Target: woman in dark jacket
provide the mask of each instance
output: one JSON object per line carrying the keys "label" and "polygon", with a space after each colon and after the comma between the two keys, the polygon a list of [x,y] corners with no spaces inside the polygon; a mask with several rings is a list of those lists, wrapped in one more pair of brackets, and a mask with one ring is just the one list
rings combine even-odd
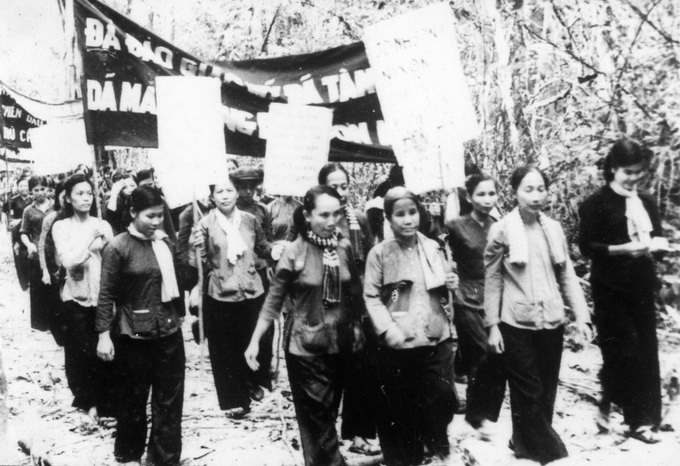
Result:
{"label": "woman in dark jacket", "polygon": [[164,206],[160,193],[152,187],[138,187],[130,194],[130,212],[132,221],[126,232],[120,234],[107,244],[103,251],[101,285],[95,327],[99,333],[98,356],[105,361],[116,359],[121,374],[120,389],[120,405],[114,451],[117,461],[139,463],[144,452],[147,428],[146,403],[151,389],[152,425],[148,443],[147,462],[156,465],[179,465],[182,446],[181,424],[183,404],[185,355],[181,327],[184,311],[184,300],[179,291],[175,269],[178,264],[173,245],[162,230]]}
{"label": "woman in dark jacket", "polygon": [[326,465],[345,465],[344,460],[340,454],[338,437],[335,427],[342,392],[347,375],[349,356],[360,350],[363,344],[361,325],[361,284],[352,249],[348,241],[338,234],[337,223],[341,214],[340,200],[336,191],[326,186],[317,186],[309,190],[304,197],[303,205],[296,213],[296,224],[299,234],[298,238],[287,246],[277,266],[267,298],[245,354],[246,359],[253,371],[258,368],[259,342],[280,311],[284,298],[290,294],[293,304],[286,318],[284,337],[284,348],[295,409],[301,435],[305,464],[309,466]]}
{"label": "woman in dark jacket", "polygon": [[596,422],[602,431],[608,431],[610,403],[615,403],[623,410],[624,418],[629,427],[629,435],[646,443],[657,443],[656,433],[661,421],[661,388],[656,329],[655,296],[660,284],[655,272],[652,254],[666,250],[669,245],[663,237],[658,209],[653,197],[637,190],[646,173],[652,156],[633,140],[621,139],[612,146],[604,164],[604,177],[607,184],[584,201],[580,208],[580,236],[579,243],[582,253],[592,259],[591,280],[598,339],[603,358],[603,365],[600,375],[603,393]]}

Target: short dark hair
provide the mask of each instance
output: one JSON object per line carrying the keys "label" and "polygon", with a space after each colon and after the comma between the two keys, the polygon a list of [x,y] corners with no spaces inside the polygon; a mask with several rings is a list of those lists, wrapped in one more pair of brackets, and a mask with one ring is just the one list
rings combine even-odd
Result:
{"label": "short dark hair", "polygon": [[34,187],[39,186],[43,186],[48,187],[47,177],[43,176],[31,176],[29,179],[28,183],[29,187],[29,190],[32,191]]}
{"label": "short dark hair", "polygon": [[163,205],[163,199],[159,190],[156,188],[149,186],[142,186],[134,189],[130,195],[129,204],[130,208],[135,210],[138,213],[149,208]]}
{"label": "short dark hair", "polygon": [[546,189],[550,186],[550,181],[546,174],[534,164],[528,164],[517,167],[512,174],[510,180],[510,184],[513,191],[516,192],[518,188],[522,181],[530,172],[535,171],[540,174],[544,182]]}
{"label": "short dark hair", "polygon": [[605,159],[603,167],[604,172],[603,174],[606,182],[611,182],[614,178],[612,171],[621,167],[625,167],[642,163],[648,166],[653,156],[652,151],[643,147],[637,142],[628,138],[621,138],[614,143]]}
{"label": "short dark hair", "polygon": [[325,185],[319,185],[313,187],[308,190],[303,198],[302,205],[296,208],[293,217],[294,223],[299,235],[300,234],[306,239],[308,228],[308,226],[304,216],[304,211],[311,213],[316,206],[317,199],[322,195],[328,195],[340,201],[342,199],[335,189]]}
{"label": "short dark hair", "polygon": [[471,197],[479,184],[485,181],[493,181],[497,190],[498,186],[494,178],[489,175],[481,172],[470,175],[466,180],[465,185],[466,191]]}
{"label": "short dark hair", "polygon": [[319,185],[326,185],[328,177],[331,173],[337,172],[335,171],[340,171],[344,173],[349,184],[350,176],[347,170],[339,163],[329,163],[324,165],[319,172],[318,177],[318,181]]}
{"label": "short dark hair", "polygon": [[[63,191],[65,192],[65,196],[70,198],[73,189],[76,185],[84,182],[89,184],[92,190],[93,196],[93,209],[95,206],[95,198],[94,200],[95,192],[93,183],[87,175],[81,174],[76,174],[71,176],[64,182],[63,187]],[[63,213],[63,217],[65,218],[73,216],[74,213],[73,208],[70,202],[65,202],[64,206],[62,206]],[[55,191],[55,199],[58,195]],[[92,209],[90,213],[92,214]]]}

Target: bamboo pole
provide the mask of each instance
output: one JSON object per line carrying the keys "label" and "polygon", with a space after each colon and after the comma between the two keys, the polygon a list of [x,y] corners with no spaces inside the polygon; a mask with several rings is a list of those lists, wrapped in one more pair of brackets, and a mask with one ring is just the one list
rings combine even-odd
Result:
{"label": "bamboo pole", "polygon": [[[203,300],[201,297],[198,301],[199,342],[199,366],[201,374],[205,374],[204,362],[205,342],[204,324],[203,315]],[[197,285],[199,292],[202,297],[204,286],[203,288],[204,279],[202,259],[198,250],[196,250],[196,263],[198,275],[198,281]],[[198,203],[195,190],[194,188],[192,205],[193,211],[193,227],[195,228],[198,224],[202,216]]]}

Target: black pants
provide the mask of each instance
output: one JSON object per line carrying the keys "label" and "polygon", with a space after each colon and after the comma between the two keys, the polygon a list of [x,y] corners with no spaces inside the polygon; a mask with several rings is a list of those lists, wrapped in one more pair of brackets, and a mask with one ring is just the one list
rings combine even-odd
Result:
{"label": "black pants", "polygon": [[375,406],[377,399],[375,372],[377,353],[377,339],[374,334],[375,332],[369,319],[365,319],[364,324],[364,334],[366,338],[364,348],[360,351],[348,356],[348,366],[343,397],[341,435],[343,439],[352,439],[356,437],[362,437],[368,439],[376,438]]}
{"label": "black pants", "polygon": [[378,348],[377,365],[378,386],[381,393],[377,406],[377,430],[385,462],[388,466],[397,465],[418,465],[423,461],[425,444],[434,455],[442,457],[448,456],[450,448],[447,433],[447,428],[452,419],[458,404],[453,380],[453,367],[454,361],[453,344],[451,340],[440,343],[436,346],[397,350],[383,347]]}
{"label": "black pants", "polygon": [[64,348],[66,377],[70,388],[74,396],[72,406],[80,409],[87,410],[96,406],[100,416],[115,416],[117,403],[115,385],[117,377],[116,369],[117,363],[103,361],[97,357],[96,350],[98,335],[95,331],[95,323],[96,307],[84,307],[73,301],[67,301],[59,305],[63,332],[62,338]]}
{"label": "black pants", "polygon": [[115,357],[119,362],[122,374],[121,399],[121,407],[118,422],[114,450],[114,454],[117,460],[122,462],[139,461],[144,453],[147,430],[146,408],[150,389],[152,422],[148,445],[147,464],[158,466],[179,465],[182,447],[181,425],[183,405],[185,354],[181,329],[169,336],[152,340],[138,340],[123,335],[115,341]]}
{"label": "black pants", "polygon": [[505,350],[503,356],[510,389],[514,449],[517,457],[533,459],[544,464],[568,456],[567,450],[559,436],[552,427],[553,411],[557,390],[563,345],[564,328],[545,330],[525,330],[502,323],[499,326],[503,337]]}
{"label": "black pants", "polygon": [[506,376],[501,355],[491,353],[488,343],[488,334],[483,322],[483,311],[474,309],[463,305],[457,305],[455,309],[454,320],[458,337],[458,345],[455,361],[455,373],[468,375],[466,415],[466,421],[475,428],[479,427],[484,420],[497,421],[505,395]]}
{"label": "black pants", "polygon": [[624,419],[631,429],[646,425],[658,426],[661,421],[661,412],[662,408],[655,307],[653,290],[627,293],[594,284],[592,286],[595,311],[595,320],[603,361],[603,365],[600,375],[603,391],[603,400],[615,403],[623,410]]}
{"label": "black pants", "polygon": [[297,356],[286,352],[287,369],[298,423],[300,432],[304,458],[306,466],[340,466],[346,464],[339,451],[339,441],[335,425],[343,388],[343,382],[346,376],[346,357],[340,355]]}
{"label": "black pants", "polygon": [[29,260],[30,287],[29,291],[30,299],[30,316],[31,328],[36,330],[43,331],[49,331],[50,323],[51,306],[55,305],[49,301],[49,287],[42,282],[42,271],[38,259]]}
{"label": "black pants", "polygon": [[271,349],[268,354],[258,354],[258,360],[260,367],[257,373],[252,371],[248,366],[245,360],[244,354],[256,325],[264,297],[238,302],[221,302],[214,299],[206,295],[204,300],[208,346],[214,381],[220,409],[225,410],[239,407],[250,408],[250,388],[269,378],[269,361],[265,361],[265,357],[271,358]]}

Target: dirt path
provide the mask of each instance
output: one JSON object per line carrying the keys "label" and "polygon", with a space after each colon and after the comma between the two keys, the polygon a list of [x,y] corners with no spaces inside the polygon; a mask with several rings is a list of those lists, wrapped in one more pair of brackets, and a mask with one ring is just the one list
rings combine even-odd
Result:
{"label": "dirt path", "polygon": [[[34,331],[29,328],[28,294],[21,291],[16,280],[7,235],[2,231],[0,237],[0,346],[9,384],[10,432],[10,451],[6,458],[0,458],[0,464],[25,465],[33,464],[32,459],[15,447],[20,439],[31,444],[34,455],[49,458],[53,466],[115,465],[112,453],[114,429],[103,427],[85,428],[80,424],[78,415],[70,405],[72,399],[63,370],[63,352],[48,334]],[[226,465],[289,465],[302,464],[298,432],[284,368],[273,392],[257,403],[248,419],[237,421],[227,420],[218,409],[206,350],[204,358],[205,373],[200,371],[199,347],[190,339],[189,320],[184,331],[187,356],[185,402],[183,425],[184,464],[193,466]],[[615,432],[608,435],[599,435],[592,420],[596,407],[585,393],[589,388],[598,389],[596,375],[601,361],[597,347],[590,347],[580,353],[565,351],[562,369],[563,386],[559,390],[554,424],[570,451],[570,464],[611,465],[642,464],[646,466],[680,464],[680,406],[669,420],[679,432],[661,434],[662,443],[650,446],[624,437],[620,413],[614,416]],[[480,442],[461,416],[457,416],[449,430],[454,453],[448,464],[510,465],[532,463],[514,459],[507,445],[511,430],[509,406],[506,399],[493,442]],[[680,339],[665,339],[661,344],[662,375],[674,367],[680,370]],[[348,464],[362,464],[368,458],[347,454]],[[464,386],[458,386],[459,392],[464,394]],[[576,391],[573,387],[586,387]]]}

